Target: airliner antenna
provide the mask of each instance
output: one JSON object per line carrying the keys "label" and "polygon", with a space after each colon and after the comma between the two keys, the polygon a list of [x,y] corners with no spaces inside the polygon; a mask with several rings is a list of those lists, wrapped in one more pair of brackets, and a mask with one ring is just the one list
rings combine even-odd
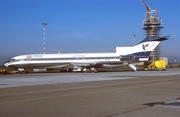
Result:
{"label": "airliner antenna", "polygon": [[43,29],[43,34],[44,46],[44,55],[46,52],[45,48],[46,50],[45,46],[46,42],[45,43],[46,39],[45,35],[46,36],[45,30],[46,32],[45,28],[46,30],[47,23],[42,23]]}
{"label": "airliner antenna", "polygon": [[148,12],[149,11],[151,10],[148,4],[145,0],[142,0],[142,1],[145,6]]}

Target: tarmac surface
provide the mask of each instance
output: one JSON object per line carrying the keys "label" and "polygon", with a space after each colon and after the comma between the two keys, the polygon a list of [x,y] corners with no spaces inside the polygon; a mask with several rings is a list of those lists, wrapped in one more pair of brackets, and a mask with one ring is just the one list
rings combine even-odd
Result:
{"label": "tarmac surface", "polygon": [[0,117],[42,117],[171,117],[180,117],[180,69],[167,69],[167,71],[141,71],[135,72],[131,71],[125,72],[113,72],[91,73],[50,73],[28,74],[0,75]]}

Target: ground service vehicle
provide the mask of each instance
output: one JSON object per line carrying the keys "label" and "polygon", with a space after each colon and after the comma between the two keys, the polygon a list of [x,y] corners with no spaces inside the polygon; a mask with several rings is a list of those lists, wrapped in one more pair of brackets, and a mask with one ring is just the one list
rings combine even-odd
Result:
{"label": "ground service vehicle", "polygon": [[167,65],[165,60],[155,60],[157,61],[153,61],[148,64],[145,68],[145,70],[166,70],[166,65]]}
{"label": "ground service vehicle", "polygon": [[0,74],[7,74],[7,73],[6,69],[2,68],[0,68]]}

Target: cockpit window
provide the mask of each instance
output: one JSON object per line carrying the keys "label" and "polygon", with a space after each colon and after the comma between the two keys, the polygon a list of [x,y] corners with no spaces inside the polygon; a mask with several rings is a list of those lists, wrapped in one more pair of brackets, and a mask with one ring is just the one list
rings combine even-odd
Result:
{"label": "cockpit window", "polygon": [[6,62],[7,63],[16,61],[15,60],[15,59],[11,59]]}
{"label": "cockpit window", "polygon": [[13,62],[17,60],[13,59],[10,59],[9,63],[10,62]]}
{"label": "cockpit window", "polygon": [[14,62],[15,60],[16,59],[11,59],[10,62]]}

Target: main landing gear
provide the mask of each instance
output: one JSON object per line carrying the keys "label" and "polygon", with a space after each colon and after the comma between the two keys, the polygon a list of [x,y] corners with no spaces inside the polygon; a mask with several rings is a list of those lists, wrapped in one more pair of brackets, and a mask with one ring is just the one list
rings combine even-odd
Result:
{"label": "main landing gear", "polygon": [[96,70],[93,66],[92,68],[84,68],[83,71],[87,73],[87,72],[91,72],[96,73],[98,72],[97,69]]}

